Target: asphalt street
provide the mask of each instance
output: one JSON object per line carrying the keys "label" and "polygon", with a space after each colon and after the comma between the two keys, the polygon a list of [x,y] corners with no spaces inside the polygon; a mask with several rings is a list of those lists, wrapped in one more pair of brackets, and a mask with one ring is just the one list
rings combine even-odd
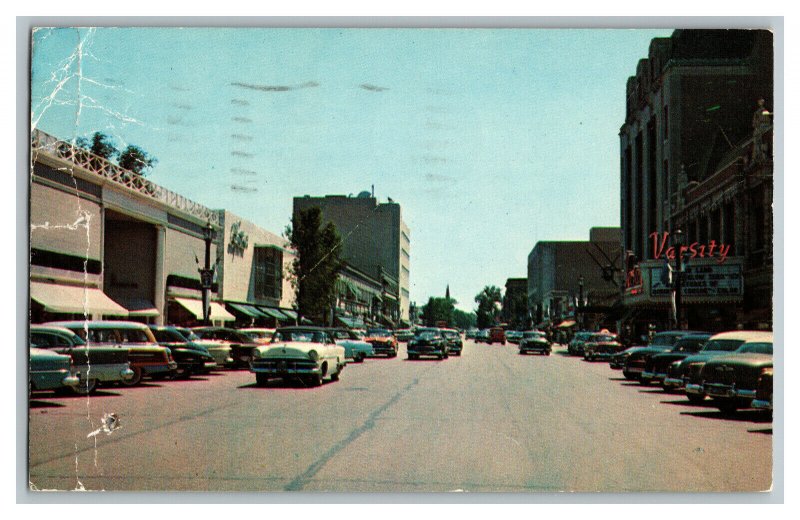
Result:
{"label": "asphalt street", "polygon": [[[30,414],[30,484],[32,489],[247,491],[438,492],[668,491],[673,492],[757,491],[770,489],[772,468],[772,426],[767,417],[753,410],[726,417],[710,405],[692,405],[683,397],[629,382],[605,363],[587,363],[557,347],[552,356],[520,356],[514,345],[478,345],[467,341],[463,355],[445,360],[406,360],[404,346],[396,359],[378,358],[347,366],[340,380],[313,389],[274,383],[264,388],[256,387],[254,375],[246,371],[223,371],[185,381],[148,382],[136,388],[104,387],[93,397],[56,397],[46,393],[32,395]],[[103,414],[116,414],[118,428],[103,431]]]}

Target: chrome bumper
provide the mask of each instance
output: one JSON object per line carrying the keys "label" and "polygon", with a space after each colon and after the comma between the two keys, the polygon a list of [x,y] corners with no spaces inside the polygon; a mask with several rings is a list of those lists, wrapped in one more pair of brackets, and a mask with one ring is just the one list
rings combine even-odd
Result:
{"label": "chrome bumper", "polygon": [[693,384],[689,383],[691,384],[686,384],[685,389],[686,393],[689,393],[699,395],[705,395],[705,393],[703,385],[699,384]]}
{"label": "chrome bumper", "polygon": [[684,386],[684,382],[683,379],[665,377],[663,381],[663,386],[671,388],[680,388]]}
{"label": "chrome bumper", "polygon": [[752,401],[751,406],[756,409],[769,410],[771,411],[773,409],[771,400],[762,400],[756,399]]}
{"label": "chrome bumper", "polygon": [[76,375],[70,374],[70,375],[63,378],[61,383],[65,386],[77,386],[80,382],[80,378]]}

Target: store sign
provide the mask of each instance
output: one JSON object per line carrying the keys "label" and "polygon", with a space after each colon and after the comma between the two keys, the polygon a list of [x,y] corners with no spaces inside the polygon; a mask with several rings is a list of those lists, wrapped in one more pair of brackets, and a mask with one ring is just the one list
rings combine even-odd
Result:
{"label": "store sign", "polygon": [[[684,266],[684,272],[681,279],[682,295],[688,297],[720,297],[743,296],[742,264],[738,263],[718,264],[716,260],[712,263],[707,262],[701,263],[689,263]],[[670,296],[672,292],[669,270],[654,266],[650,272],[650,295],[655,297],[660,296]]]}
{"label": "store sign", "polygon": [[[718,243],[712,239],[706,244],[702,244],[696,241],[688,245],[681,245],[680,250],[682,254],[681,257],[686,259],[707,258],[715,258],[717,262],[721,264],[725,262],[731,249],[731,244]],[[653,232],[649,236],[653,244],[653,259],[659,259],[665,257],[670,260],[674,260],[677,252],[675,246],[668,246],[670,232],[661,233],[657,232]]]}

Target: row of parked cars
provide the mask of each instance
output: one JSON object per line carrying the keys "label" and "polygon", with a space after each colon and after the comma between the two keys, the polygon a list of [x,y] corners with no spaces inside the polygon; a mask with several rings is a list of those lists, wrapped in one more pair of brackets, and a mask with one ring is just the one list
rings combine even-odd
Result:
{"label": "row of parked cars", "polygon": [[[367,357],[384,356],[390,358],[398,356],[399,342],[392,331],[380,328],[357,331],[341,328],[301,327],[286,327],[278,329],[233,329],[221,327],[184,328],[172,326],[161,326],[122,321],[62,321],[30,326],[30,384],[32,390],[69,390],[83,395],[92,393],[100,384],[136,385],[144,379],[185,378],[223,368],[246,368],[255,374],[257,384],[262,385],[272,378],[298,379],[316,386],[326,378],[336,380],[348,362],[362,363]],[[419,328],[408,341],[409,359],[431,355],[446,359],[450,354],[460,355],[462,348],[461,335],[453,329]]]}
{"label": "row of parked cars", "polygon": [[647,345],[624,349],[613,334],[582,332],[577,333],[568,347],[569,354],[582,354],[587,361],[607,359],[612,369],[621,370],[626,379],[639,381],[643,385],[660,385],[666,393],[685,393],[690,402],[699,403],[709,398],[723,413],[732,413],[739,409],[750,408],[772,410],[773,332],[735,330],[715,334],[701,331],[666,331],[655,334]]}

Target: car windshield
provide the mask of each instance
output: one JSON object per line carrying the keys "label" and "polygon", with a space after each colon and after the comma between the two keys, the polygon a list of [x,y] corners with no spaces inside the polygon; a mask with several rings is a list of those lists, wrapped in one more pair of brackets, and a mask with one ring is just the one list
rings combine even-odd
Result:
{"label": "car windshield", "polygon": [[372,337],[387,337],[391,336],[391,334],[388,330],[384,329],[368,329],[367,334],[367,336]]}
{"label": "car windshield", "polygon": [[714,351],[718,351],[731,352],[737,350],[744,342],[744,340],[711,340],[706,344],[702,350],[702,352]]}
{"label": "car windshield", "polygon": [[294,342],[300,342],[309,343],[313,342],[320,343],[324,342],[326,335],[320,331],[301,331],[277,331],[273,337],[272,342],[285,342],[289,341]]}
{"label": "car windshield", "polygon": [[167,329],[157,330],[153,330],[151,329],[157,341],[161,343],[187,343],[188,341],[183,335],[176,331]]}
{"label": "car windshield", "polygon": [[591,341],[598,342],[612,342],[616,340],[616,337],[612,335],[597,335],[592,338]]}
{"label": "car windshield", "polygon": [[459,337],[459,333],[455,331],[451,331],[447,330],[448,331],[442,331],[442,335],[447,338],[451,339],[455,339]]}
{"label": "car windshield", "polygon": [[531,339],[540,338],[544,336],[544,333],[540,332],[524,332],[523,334],[523,338],[526,339]]}
{"label": "car windshield", "polygon": [[343,340],[356,339],[360,339],[356,334],[350,331],[344,330],[339,330],[333,332],[334,339]]}
{"label": "car windshield", "polygon": [[682,353],[694,353],[700,351],[707,339],[703,338],[704,339],[682,339],[677,342],[671,351],[671,352]]}
{"label": "car windshield", "polygon": [[664,334],[658,335],[657,333],[649,344],[651,346],[671,346],[675,344],[680,338],[679,336],[672,334]]}
{"label": "car windshield", "polygon": [[422,339],[429,339],[434,338],[441,337],[441,332],[437,329],[419,329],[416,333],[416,337]]}
{"label": "car windshield", "polygon": [[245,330],[240,332],[246,335],[252,339],[261,339],[270,338],[273,332],[271,331],[246,330]]}
{"label": "car windshield", "polygon": [[736,352],[739,353],[750,353],[769,354],[773,354],[773,343],[769,342],[755,342],[751,343],[747,343],[741,346]]}

